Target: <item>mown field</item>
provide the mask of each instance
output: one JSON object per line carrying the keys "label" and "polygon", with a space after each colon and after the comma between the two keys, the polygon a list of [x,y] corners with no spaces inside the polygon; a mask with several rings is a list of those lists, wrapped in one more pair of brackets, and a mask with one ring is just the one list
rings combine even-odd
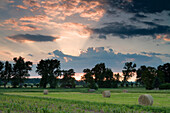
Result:
{"label": "mown field", "polygon": [[[62,112],[60,113],[67,112],[73,113],[78,112],[87,112],[106,113],[104,112],[127,113],[170,113],[170,91],[168,90],[152,90],[150,91],[143,88],[126,88],[128,90],[128,93],[123,93],[123,89],[125,89],[125,88],[109,89],[100,89],[95,92],[90,93],[89,94],[88,89],[84,88],[66,89],[47,89],[49,90],[49,94],[44,96],[43,91],[45,89],[28,88],[24,89],[5,89],[1,88],[0,91],[0,113],[3,112],[27,112],[50,113],[57,112],[55,113]],[[153,96],[154,102],[153,106],[144,106],[138,105],[138,97],[142,94],[149,94]],[[111,92],[111,97],[109,98],[103,98],[101,92],[105,90],[110,90]]]}

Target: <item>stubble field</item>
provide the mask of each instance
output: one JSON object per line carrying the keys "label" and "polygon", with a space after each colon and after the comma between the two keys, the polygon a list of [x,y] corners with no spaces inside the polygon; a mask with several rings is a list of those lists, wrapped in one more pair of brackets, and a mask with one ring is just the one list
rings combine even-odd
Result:
{"label": "stubble field", "polygon": [[[124,113],[130,112],[128,113],[141,113],[145,112],[158,113],[162,112],[163,113],[169,113],[170,111],[170,91],[168,90],[159,90],[161,91],[153,90],[149,91],[142,88],[127,88],[128,92],[127,93],[123,93],[124,89],[120,88],[116,89],[100,89],[95,92],[88,92],[88,89],[84,88],[66,89],[48,89],[49,91],[48,95],[44,95],[43,92],[44,89],[34,89],[29,88],[25,89],[0,89],[1,92],[0,97],[0,112],[35,112],[39,113],[68,112],[74,113],[75,112],[99,112],[103,113],[107,112]],[[141,94],[149,94],[153,96],[154,102],[152,106],[142,106],[138,104],[138,99]],[[105,90],[110,90],[111,92],[111,97],[109,98],[103,98],[101,93]]]}

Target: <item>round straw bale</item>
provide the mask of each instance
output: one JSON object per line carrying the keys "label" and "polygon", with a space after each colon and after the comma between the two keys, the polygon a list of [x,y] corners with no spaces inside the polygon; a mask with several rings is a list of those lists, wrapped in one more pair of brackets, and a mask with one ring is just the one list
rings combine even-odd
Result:
{"label": "round straw bale", "polygon": [[153,97],[152,96],[147,94],[142,94],[144,95],[141,95],[138,99],[139,104],[142,105],[148,106],[149,104],[151,106],[153,103]]}
{"label": "round straw bale", "polygon": [[103,91],[102,93],[103,97],[110,97],[111,96],[110,91]]}
{"label": "round straw bale", "polygon": [[124,88],[123,93],[128,93],[128,90],[125,90]]}
{"label": "round straw bale", "polygon": [[97,90],[93,89],[88,89],[88,92],[95,92]]}
{"label": "round straw bale", "polygon": [[44,90],[44,95],[47,95],[48,94],[48,90]]}

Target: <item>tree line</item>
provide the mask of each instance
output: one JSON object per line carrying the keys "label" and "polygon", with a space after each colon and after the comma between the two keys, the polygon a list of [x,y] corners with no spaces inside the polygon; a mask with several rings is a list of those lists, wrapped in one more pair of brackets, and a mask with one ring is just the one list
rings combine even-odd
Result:
{"label": "tree line", "polygon": [[[137,69],[136,68],[136,64],[131,62],[126,62],[122,70],[123,76],[122,76],[118,73],[119,74],[114,74],[111,69],[106,67],[104,63],[100,63],[95,65],[92,69],[87,68],[83,70],[84,74],[81,79],[85,82],[85,87],[94,88],[92,89],[103,88],[117,88],[119,83],[123,88],[124,85],[128,86],[128,80],[136,74],[137,75],[136,79],[136,83],[143,84],[146,88],[147,89],[159,88],[160,84],[169,83],[170,83],[170,63],[168,63],[158,66],[157,68],[148,66],[148,67],[144,65]],[[74,69],[64,70],[61,69],[60,65],[61,65],[59,60],[55,59],[44,59],[46,60],[42,60],[37,64],[36,71],[41,77],[41,79],[39,85],[40,87],[45,88],[47,87],[47,84],[49,84],[50,88],[56,88],[58,81],[61,83],[60,87],[69,88],[75,88],[76,84],[75,83],[75,78],[73,77],[75,74]],[[4,62],[0,61],[0,80],[3,84],[6,89],[6,86],[9,81],[13,87],[15,88],[18,87],[23,87],[24,83],[25,80],[30,76],[28,72],[32,70],[32,65],[34,64],[30,61],[25,61],[23,57],[16,57],[14,58],[13,59],[14,63],[13,64],[9,63],[9,61]],[[58,77],[62,77],[63,78],[59,80]]]}

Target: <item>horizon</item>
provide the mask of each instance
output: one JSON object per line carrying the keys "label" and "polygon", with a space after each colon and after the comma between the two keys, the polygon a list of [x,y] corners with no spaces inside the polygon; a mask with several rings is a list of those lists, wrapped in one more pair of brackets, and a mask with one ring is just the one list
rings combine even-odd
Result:
{"label": "horizon", "polygon": [[[82,80],[81,77],[86,73],[75,73],[75,75],[73,76],[77,81],[81,81]],[[137,76],[135,72],[135,75],[133,77],[129,78],[128,82],[135,82],[136,80],[136,76]],[[41,78],[41,75],[37,75],[39,76],[30,76],[27,78]],[[121,72],[113,72],[113,74],[118,74],[119,73],[121,77],[123,77],[123,73]],[[63,77],[56,77],[61,79]],[[122,78],[120,81],[122,81],[124,79]]]}

